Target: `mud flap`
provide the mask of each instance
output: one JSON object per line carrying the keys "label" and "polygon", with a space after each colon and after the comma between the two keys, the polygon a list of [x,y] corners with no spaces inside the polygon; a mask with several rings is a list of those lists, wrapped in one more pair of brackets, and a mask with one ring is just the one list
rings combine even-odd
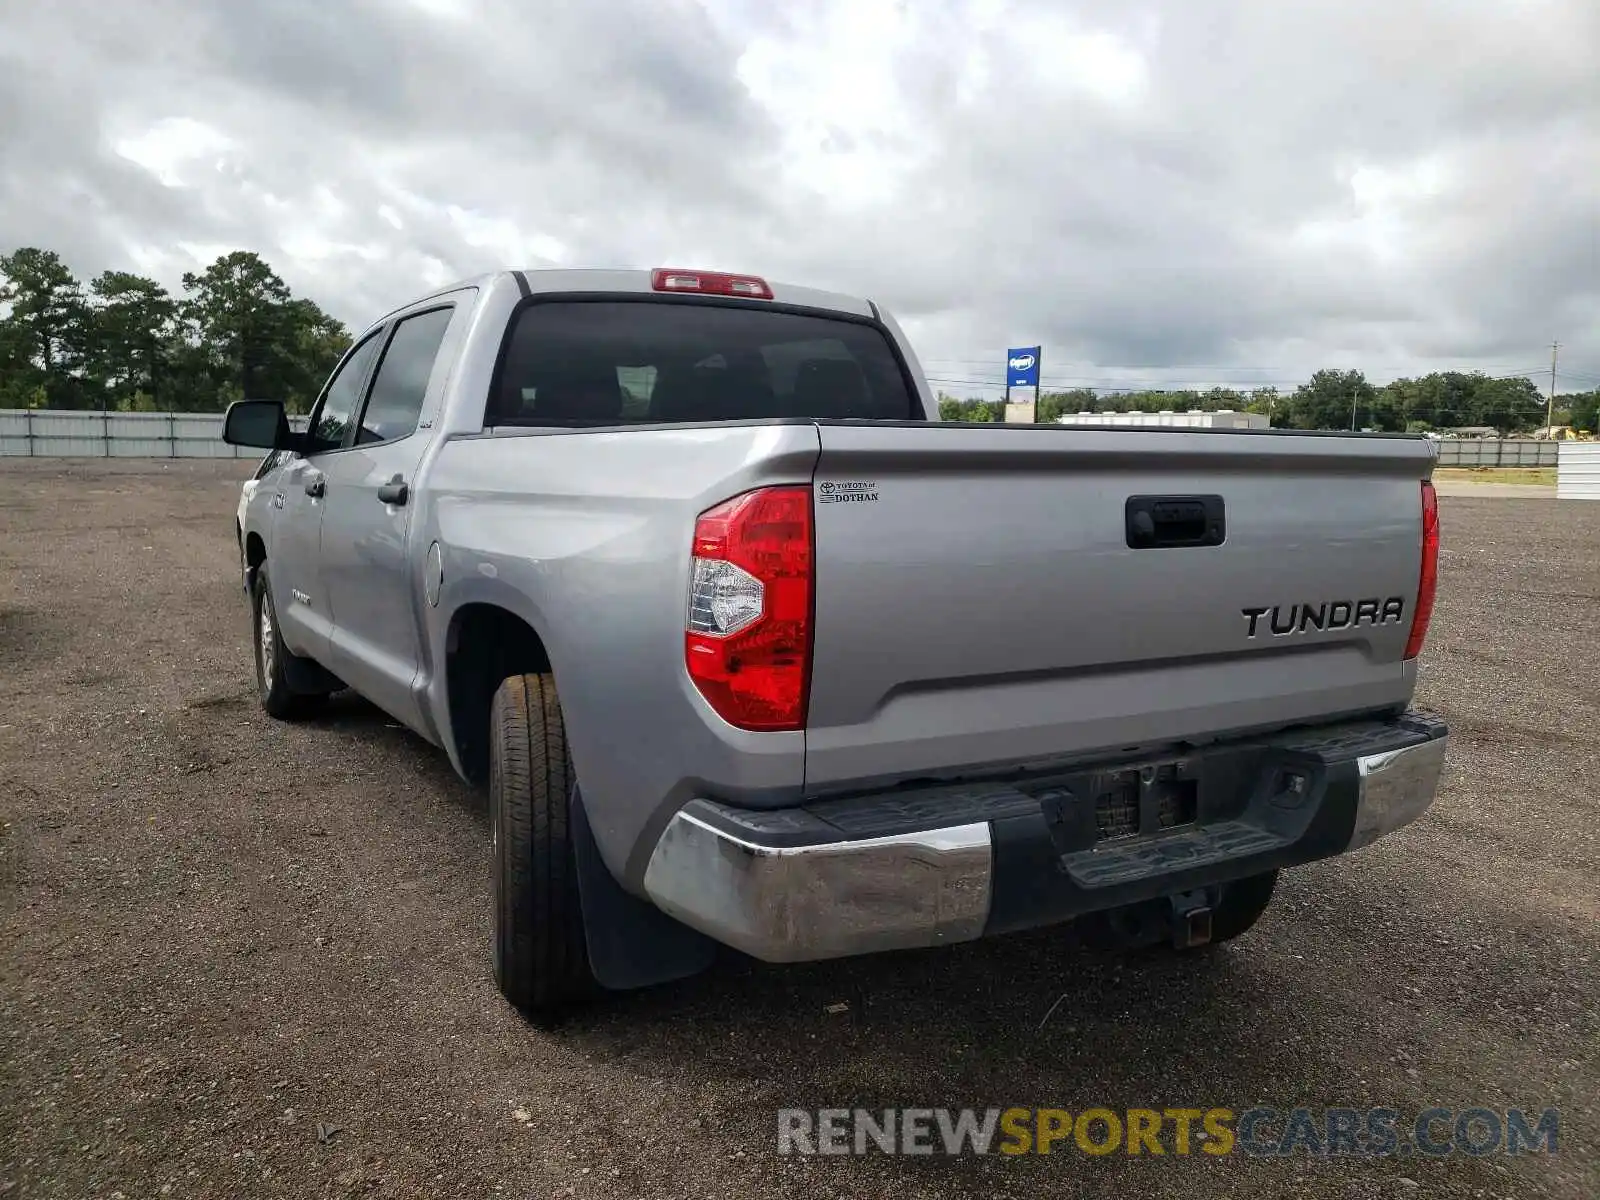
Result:
{"label": "mud flap", "polygon": [[329,694],[346,688],[344,682],[312,659],[296,656],[288,656],[284,668],[285,679],[290,690],[297,694]]}
{"label": "mud flap", "polygon": [[596,980],[609,990],[631,990],[691,977],[710,967],[716,956],[718,944],[621,888],[602,859],[591,832],[579,787],[575,789],[569,806],[586,943],[592,972]]}

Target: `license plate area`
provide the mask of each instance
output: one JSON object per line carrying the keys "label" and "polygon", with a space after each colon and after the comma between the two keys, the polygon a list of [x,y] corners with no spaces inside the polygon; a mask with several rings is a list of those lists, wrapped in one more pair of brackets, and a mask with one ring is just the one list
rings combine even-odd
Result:
{"label": "license plate area", "polygon": [[1171,762],[1131,768],[1108,774],[1094,797],[1096,840],[1100,842],[1123,840],[1194,825],[1198,809],[1198,781],[1183,763]]}
{"label": "license plate area", "polygon": [[1057,778],[1044,785],[1025,789],[1038,799],[1056,844],[1063,853],[1102,848],[1121,848],[1140,841],[1190,833],[1209,822],[1236,819],[1248,803],[1263,761],[1257,749],[1237,749],[1203,751],[1186,757],[1114,764]]}

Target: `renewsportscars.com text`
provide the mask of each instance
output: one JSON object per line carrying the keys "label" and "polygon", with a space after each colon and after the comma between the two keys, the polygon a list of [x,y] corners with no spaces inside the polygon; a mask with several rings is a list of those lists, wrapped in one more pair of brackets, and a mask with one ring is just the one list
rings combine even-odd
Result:
{"label": "renewsportscars.com text", "polygon": [[782,1109],[777,1112],[777,1148],[779,1155],[961,1154],[1045,1155],[1056,1153],[1151,1155],[1354,1156],[1384,1157],[1556,1153],[1560,1113],[1551,1107],[1534,1114],[1515,1109],[1430,1107],[1409,1115],[1390,1108],[1270,1108],[1180,1107],[1112,1109],[1098,1106],[1082,1109],[1013,1107],[1004,1109],[898,1108],[871,1110],[862,1108]]}

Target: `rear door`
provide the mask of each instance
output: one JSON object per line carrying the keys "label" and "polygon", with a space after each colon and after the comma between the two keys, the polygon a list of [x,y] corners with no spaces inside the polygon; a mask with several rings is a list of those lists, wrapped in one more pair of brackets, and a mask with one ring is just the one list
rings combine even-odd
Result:
{"label": "rear door", "polygon": [[418,465],[432,439],[433,419],[453,355],[442,352],[461,305],[438,301],[399,316],[389,327],[363,406],[345,447],[325,462],[326,492],[320,551],[322,582],[334,619],[326,665],[357,691],[401,721],[416,725],[421,711],[411,688],[420,659],[421,554],[413,554],[408,537]]}

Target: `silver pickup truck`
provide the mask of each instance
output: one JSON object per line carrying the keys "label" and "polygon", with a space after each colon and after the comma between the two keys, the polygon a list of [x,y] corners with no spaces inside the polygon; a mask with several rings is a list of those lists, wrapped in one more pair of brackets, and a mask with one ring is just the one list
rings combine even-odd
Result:
{"label": "silver pickup truck", "polygon": [[530,1016],[552,1015],[598,992],[660,983],[702,969],[721,945],[776,963],[949,943],[1072,920],[1097,944],[1190,948],[1237,937],[1266,909],[1279,869],[1357,849],[1415,819],[1434,800],[1448,736],[1443,723],[1409,708],[1435,591],[1438,522],[1426,439],[1284,432],[944,424],[910,346],[891,316],[869,301],[741,276],[664,270],[505,272],[449,287],[387,315],[360,336],[329,379],[302,433],[273,401],[236,402],[225,418],[230,443],[271,449],[239,510],[242,581],[252,601],[260,701],[275,718],[311,715],[330,692],[349,687],[445,751],[464,779],[488,786],[493,847],[493,957],[501,991]]}

